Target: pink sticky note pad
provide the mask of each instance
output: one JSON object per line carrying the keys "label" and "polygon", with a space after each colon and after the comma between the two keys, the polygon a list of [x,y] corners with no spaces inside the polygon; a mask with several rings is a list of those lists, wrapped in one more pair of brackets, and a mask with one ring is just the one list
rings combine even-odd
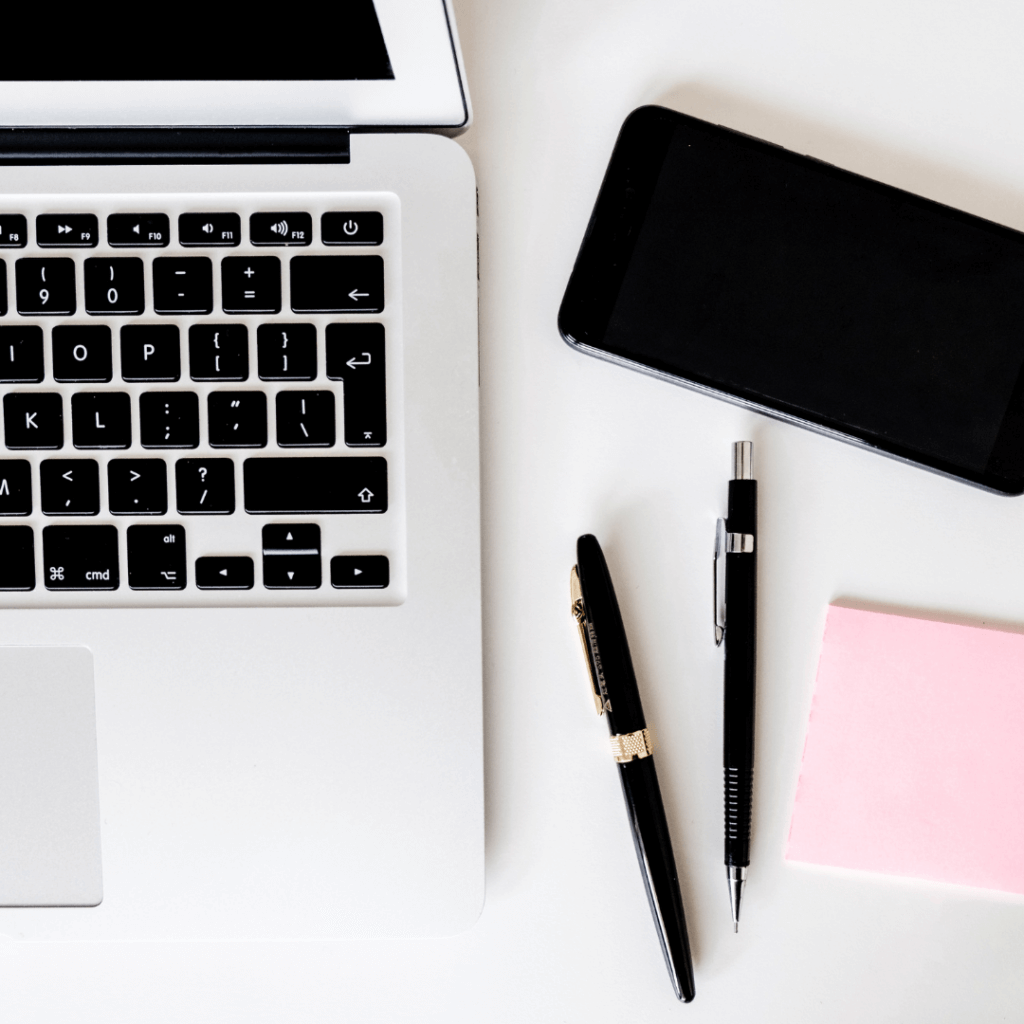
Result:
{"label": "pink sticky note pad", "polygon": [[1024,893],[1024,635],[834,606],[829,608],[786,855],[792,860]]}

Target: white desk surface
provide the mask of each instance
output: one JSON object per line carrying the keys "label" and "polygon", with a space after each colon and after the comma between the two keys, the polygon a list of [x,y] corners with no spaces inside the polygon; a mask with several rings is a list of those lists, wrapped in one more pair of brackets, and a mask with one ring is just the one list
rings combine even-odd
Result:
{"label": "white desk surface", "polygon": [[[579,355],[560,342],[556,310],[617,130],[629,110],[645,102],[665,103],[1024,230],[1024,8],[1003,0],[773,0],[716,0],[460,0],[456,8],[477,120],[463,141],[476,163],[480,190],[487,782],[488,903],[473,930],[446,940],[309,945],[0,946],[0,1002],[9,1021],[275,1022],[704,1022],[984,1022],[1024,1020],[1024,899],[953,887],[801,868],[782,860],[826,605],[839,597],[973,621],[1024,625],[1024,499],[999,498]],[[577,534],[597,533],[614,573],[648,713],[661,742],[659,763],[695,953],[697,999],[685,1008],[672,998],[637,869],[603,723],[593,714],[568,605],[568,578]],[[721,666],[711,639],[710,557],[714,520],[724,507],[732,439],[753,439],[761,494],[761,634],[753,859],[739,936],[732,935],[722,861]]]}

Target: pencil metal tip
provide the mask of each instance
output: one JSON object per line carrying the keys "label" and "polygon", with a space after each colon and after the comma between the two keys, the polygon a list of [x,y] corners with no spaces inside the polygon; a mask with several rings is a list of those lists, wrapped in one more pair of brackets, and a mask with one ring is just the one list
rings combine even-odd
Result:
{"label": "pencil metal tip", "polygon": [[729,887],[730,904],[735,933],[738,933],[738,925],[742,895],[745,879],[746,867],[728,866],[727,871]]}

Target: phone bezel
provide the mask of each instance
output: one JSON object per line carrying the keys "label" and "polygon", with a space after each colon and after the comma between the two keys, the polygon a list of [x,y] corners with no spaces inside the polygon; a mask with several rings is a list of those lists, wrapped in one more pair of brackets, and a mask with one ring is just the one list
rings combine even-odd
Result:
{"label": "phone bezel", "polygon": [[606,330],[659,177],[672,134],[682,122],[709,134],[728,135],[735,144],[773,152],[803,164],[810,163],[823,175],[848,179],[942,212],[945,216],[1011,235],[1024,246],[1024,233],[779,147],[774,144],[661,107],[647,105],[632,112],[622,126],[558,313],[558,330],[569,345],[587,353],[864,448],[1006,495],[1024,494],[1024,366],[1021,371],[984,472],[923,453],[830,417],[815,417],[782,401],[765,402],[765,398],[696,374],[684,376],[655,357],[642,360],[606,345]]}

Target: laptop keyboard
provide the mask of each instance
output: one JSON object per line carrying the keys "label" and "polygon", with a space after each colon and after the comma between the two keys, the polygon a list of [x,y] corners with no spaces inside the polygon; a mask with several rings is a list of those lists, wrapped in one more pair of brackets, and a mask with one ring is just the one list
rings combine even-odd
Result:
{"label": "laptop keyboard", "polygon": [[0,386],[4,451],[0,455],[0,606],[396,604],[404,594],[404,503],[399,329],[398,202],[392,194],[220,196],[80,197],[6,197],[0,201]]}

